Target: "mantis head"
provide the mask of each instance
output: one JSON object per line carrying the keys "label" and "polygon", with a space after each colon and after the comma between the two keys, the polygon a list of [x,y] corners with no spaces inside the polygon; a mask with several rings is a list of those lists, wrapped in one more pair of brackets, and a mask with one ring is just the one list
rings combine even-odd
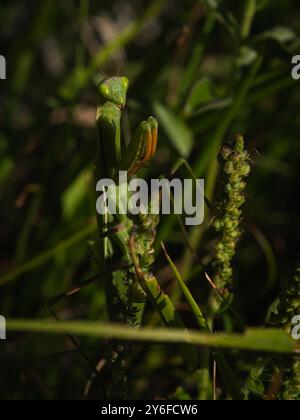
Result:
{"label": "mantis head", "polygon": [[105,78],[99,85],[99,90],[101,98],[105,101],[113,102],[116,105],[122,109],[126,103],[126,98],[129,82],[126,77],[114,77],[110,78]]}

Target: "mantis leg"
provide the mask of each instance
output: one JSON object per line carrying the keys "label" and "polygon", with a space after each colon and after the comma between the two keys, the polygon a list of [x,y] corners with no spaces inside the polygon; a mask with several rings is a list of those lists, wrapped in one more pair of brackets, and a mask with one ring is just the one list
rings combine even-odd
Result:
{"label": "mantis leg", "polygon": [[135,174],[155,155],[157,147],[158,129],[158,125],[156,119],[151,116],[147,121],[143,121],[138,127],[134,135],[132,140],[127,147],[125,152],[122,157],[119,164],[119,169],[128,172],[128,178]]}

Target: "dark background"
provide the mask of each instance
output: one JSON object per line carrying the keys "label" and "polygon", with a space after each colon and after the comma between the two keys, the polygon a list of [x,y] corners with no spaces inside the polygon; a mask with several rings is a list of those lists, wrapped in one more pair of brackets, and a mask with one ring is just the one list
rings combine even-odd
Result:
{"label": "dark background", "polygon": [[[166,174],[179,155],[187,158],[199,177],[206,177],[216,158],[214,140],[220,127],[224,127],[224,141],[237,132],[244,134],[253,162],[244,209],[244,231],[235,266],[244,304],[244,310],[248,325],[263,324],[269,306],[292,273],[299,251],[299,199],[300,109],[299,82],[291,78],[291,57],[300,53],[300,17],[299,2],[290,0],[259,1],[249,36],[241,37],[244,1],[228,1],[88,1],[6,1],[2,0],[0,14],[0,53],[7,59],[7,80],[0,80],[0,237],[0,313],[6,317],[42,319],[49,316],[47,301],[95,272],[86,244],[87,239],[95,237],[93,221],[95,203],[92,170],[96,147],[95,127],[96,85],[103,71],[110,76],[121,74],[130,77],[130,88],[123,123],[124,137],[128,138],[136,125],[151,113],[160,119],[159,152],[147,171],[149,176]],[[17,335],[0,345],[0,398],[81,398],[89,372],[84,360],[66,337]],[[132,395],[137,398],[151,398],[165,396],[186,381],[183,372],[167,363],[168,353],[166,347],[143,351],[135,366]],[[104,290],[95,283],[72,299],[62,302],[57,310],[61,318],[106,321]],[[196,296],[200,296],[199,278],[188,255],[176,222],[172,217],[162,219],[158,238],[164,240]],[[231,120],[226,123],[226,116],[258,56],[263,61]],[[167,291],[175,286],[164,259],[159,251],[155,269]],[[81,344],[94,363],[103,355],[103,343],[86,339]],[[215,233],[206,228],[206,234],[196,246],[200,256],[210,255]],[[100,381],[95,393],[99,396],[105,383]]]}

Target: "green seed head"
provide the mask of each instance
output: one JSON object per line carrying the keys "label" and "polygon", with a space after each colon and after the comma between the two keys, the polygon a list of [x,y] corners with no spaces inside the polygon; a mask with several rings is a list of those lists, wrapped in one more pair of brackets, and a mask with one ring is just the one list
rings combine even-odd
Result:
{"label": "green seed head", "polygon": [[222,242],[218,242],[216,245],[217,252],[218,251],[223,251],[224,249],[224,244]]}
{"label": "green seed head", "polygon": [[224,225],[224,222],[223,221],[219,219],[215,219],[213,223],[214,226],[217,231],[223,230],[222,229]]}
{"label": "green seed head", "polygon": [[224,219],[224,224],[225,228],[229,231],[237,228],[239,224],[239,220],[233,219],[227,216]]}
{"label": "green seed head", "polygon": [[233,153],[231,157],[233,162],[237,162],[242,161],[240,160],[244,157],[242,157],[242,153],[238,152],[234,152],[236,153]]}
{"label": "green seed head", "polygon": [[233,189],[231,184],[229,182],[227,185],[226,183],[225,189],[229,194]]}
{"label": "green seed head", "polygon": [[232,285],[233,277],[232,261],[236,252],[236,246],[240,238],[242,233],[239,227],[242,221],[242,215],[241,208],[245,201],[243,193],[247,183],[242,179],[246,177],[250,174],[249,156],[244,147],[244,141],[242,136],[238,135],[231,143],[224,145],[219,154],[219,161],[221,165],[223,173],[223,194],[217,206],[218,213],[218,217],[214,222],[214,226],[217,231],[221,233],[219,240],[216,245],[215,250],[215,260],[214,264],[216,271],[214,279],[217,285],[221,290],[224,286],[227,290],[228,298],[230,295],[230,286]]}
{"label": "green seed head", "polygon": [[241,207],[245,202],[245,197],[241,195],[235,198],[235,202],[237,207]]}
{"label": "green seed head", "polygon": [[251,168],[249,164],[245,163],[241,166],[240,171],[241,176],[245,177],[248,176],[251,170]]}
{"label": "green seed head", "polygon": [[235,150],[238,152],[243,152],[244,150],[244,140],[242,135],[236,135],[235,140]]}
{"label": "green seed head", "polygon": [[241,177],[239,172],[237,171],[236,171],[232,173],[230,178],[230,182],[233,184],[237,183],[241,181]]}
{"label": "green seed head", "polygon": [[234,170],[234,166],[232,162],[230,161],[229,161],[225,164],[224,168],[224,172],[227,174],[232,174]]}

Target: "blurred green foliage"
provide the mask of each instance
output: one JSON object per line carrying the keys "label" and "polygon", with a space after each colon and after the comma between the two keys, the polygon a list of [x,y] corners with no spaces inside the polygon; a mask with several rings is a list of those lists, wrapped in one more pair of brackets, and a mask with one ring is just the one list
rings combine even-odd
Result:
{"label": "blurred green foliage", "polygon": [[[300,53],[300,13],[298,0],[255,1],[213,0],[129,0],[115,1],[65,0],[61,2],[2,0],[0,12],[0,52],[7,60],[7,80],[0,80],[0,274],[0,314],[13,318],[44,318],[50,316],[47,306],[48,301],[96,272],[96,268],[88,251],[87,240],[95,238],[95,196],[92,171],[96,147],[95,135],[96,85],[103,72],[108,75],[125,74],[130,80],[129,100],[123,119],[123,133],[127,140],[139,121],[153,113],[160,121],[159,150],[155,159],[148,169],[147,176],[166,174],[178,157],[186,157],[198,176],[207,181],[207,193],[212,202],[219,185],[216,158],[221,142],[238,132],[244,134],[254,165],[249,182],[244,218],[244,233],[235,264],[246,322],[250,327],[263,324],[269,307],[293,272],[293,264],[299,251],[299,193],[300,122],[298,115],[300,104],[299,83],[291,78],[291,57]],[[14,334],[7,343],[0,342],[0,399],[82,398],[93,368],[105,354],[105,343],[88,338],[81,339],[81,346],[89,358],[89,364],[68,339],[61,336],[37,336]],[[169,347],[145,347],[138,355],[132,381],[131,397],[140,398],[164,397],[175,393],[185,396],[186,389],[195,397],[197,390]],[[208,287],[187,250],[175,217],[163,217],[160,226],[158,240],[163,240],[200,303],[204,303]],[[62,319],[107,320],[102,284],[96,283],[59,304],[56,311]],[[213,250],[214,238],[207,219],[204,226],[189,232],[192,244],[202,258],[209,256]],[[181,295],[163,256],[159,250],[156,267],[165,290]],[[253,355],[233,353],[234,368],[245,378],[253,359]],[[91,392],[91,397],[99,398],[107,381],[105,370]],[[190,312],[181,299],[183,316],[193,326]]]}

